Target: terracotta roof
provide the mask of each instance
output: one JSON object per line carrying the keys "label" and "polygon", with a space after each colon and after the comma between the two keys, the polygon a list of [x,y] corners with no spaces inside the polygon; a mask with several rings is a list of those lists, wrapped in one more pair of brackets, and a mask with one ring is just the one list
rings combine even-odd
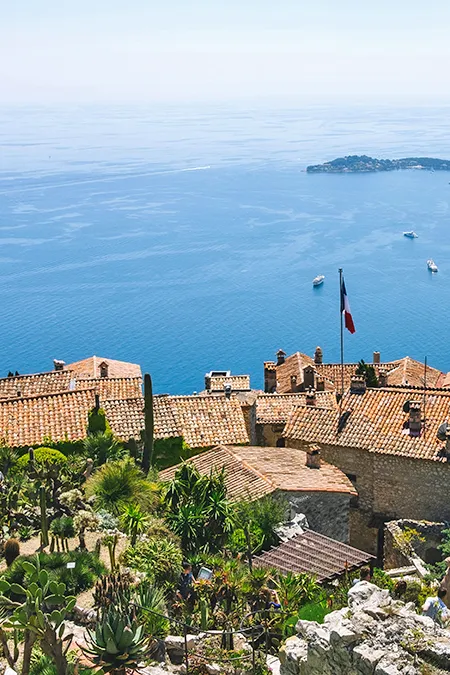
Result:
{"label": "terracotta roof", "polygon": [[[154,416],[155,438],[182,437],[191,448],[211,447],[221,443],[241,444],[249,442],[241,405],[237,399],[212,396],[171,396],[163,395],[154,397]],[[141,431],[144,427],[144,410],[143,397],[119,401],[105,401],[104,407],[107,418],[115,434],[124,439],[132,438],[139,439]]]}
{"label": "terracotta roof", "polygon": [[[310,407],[299,407],[294,410],[287,424],[283,435],[288,439],[323,443],[337,446],[362,448],[370,451],[440,461],[447,461],[440,452],[444,444],[436,438],[438,427],[449,417],[450,407],[450,392],[440,389],[428,390],[425,397],[423,390],[413,390],[406,388],[396,389],[369,389],[363,394],[345,393],[342,408],[347,419],[338,433],[339,413],[335,411]],[[409,414],[403,411],[404,404],[412,399],[421,402],[423,419],[425,401],[426,426],[419,437],[411,436],[407,427]]]}
{"label": "terracotta roof", "polygon": [[230,448],[236,457],[256,470],[275,487],[284,491],[301,491],[306,492],[313,491],[357,494],[352,483],[340,469],[322,460],[320,469],[312,469],[306,466],[307,453],[300,450],[291,448],[281,448],[254,446],[244,446],[237,448]]}
{"label": "terracotta roof", "polygon": [[[298,405],[306,405],[306,392],[291,394],[262,394],[257,397],[256,402],[256,422],[259,424],[266,424],[285,423],[288,419],[293,409]],[[334,393],[330,392],[316,392],[316,406],[331,408],[336,407],[336,401]]]}
{"label": "terracotta roof", "polygon": [[88,411],[94,406],[94,394],[92,390],[79,390],[77,391],[65,392],[46,395],[0,401],[0,436],[5,443],[14,447],[30,446],[42,443],[47,437],[54,441],[69,440],[77,440],[86,437]]}
{"label": "terracotta roof", "polygon": [[306,366],[310,365],[314,366],[314,360],[305,354],[297,352],[286,358],[283,364],[276,366],[277,384],[277,393],[288,393],[292,391],[291,382],[291,376],[297,376],[297,385],[300,385],[303,381],[303,370]]}
{"label": "terracotta roof", "polygon": [[80,389],[93,388],[95,392],[100,396],[100,401],[102,406],[104,401],[108,400],[137,398],[143,395],[141,387],[142,381],[140,377],[109,377],[107,378],[87,378],[89,379],[74,378],[73,382],[75,389]]}
{"label": "terracotta roof", "polygon": [[[273,484],[237,458],[231,449],[222,446],[211,449],[188,460],[204,475],[208,475],[213,471],[225,470],[225,480],[228,497],[235,502],[246,498],[251,499],[257,499],[267,494],[274,492],[275,488]],[[159,474],[162,481],[167,481],[173,479],[179,465],[164,470]]]}
{"label": "terracotta roof", "polygon": [[[296,353],[286,358],[283,364],[275,366],[277,375],[277,393],[288,393],[292,391],[291,376],[295,376],[297,380],[297,387],[303,383],[303,370],[308,364],[315,368],[317,376],[325,380],[325,388],[331,390],[340,389],[342,369],[340,363],[331,363],[315,364],[312,358],[300,352]],[[388,386],[404,385],[402,386],[424,387],[424,364],[407,356],[401,359],[378,364],[368,363],[374,367],[377,377],[381,369],[386,371],[388,377],[387,382]],[[427,366],[427,387],[443,387],[446,375],[437,369]],[[359,363],[346,363],[343,368],[344,378],[344,389],[349,389],[351,378],[355,373]],[[450,376],[447,381],[450,387]]]}
{"label": "terracotta roof", "polygon": [[108,366],[108,377],[115,378],[133,378],[142,377],[141,369],[139,365],[135,364],[96,356],[93,356],[86,359],[65,365],[64,369],[73,371],[80,378],[100,378],[101,374],[101,370],[100,366],[105,362]]}
{"label": "terracotta roof", "polygon": [[[241,499],[245,497],[257,498],[277,490],[299,492],[330,492],[347,493],[353,495],[357,494],[352,484],[342,471],[322,460],[320,469],[311,469],[306,466],[306,453],[292,448],[279,448],[255,446],[220,446],[189,459],[203,474],[208,474],[212,470],[225,468],[227,489],[232,499]],[[173,477],[178,467],[174,466],[161,472],[160,476],[162,480],[168,480]]]}
{"label": "terracotta roof", "polygon": [[29,396],[68,391],[70,382],[73,376],[70,371],[51,371],[48,372],[10,377],[0,378],[0,398],[16,398],[19,396]]}
{"label": "terracotta roof", "polygon": [[224,392],[224,388],[226,384],[231,385],[231,391],[245,391],[250,390],[250,375],[231,375],[229,376],[212,376],[210,379],[210,384],[209,391],[214,392]]}
{"label": "terracotta roof", "polygon": [[274,568],[285,574],[290,572],[299,573],[307,573],[315,577],[318,582],[330,581],[335,578],[341,576],[347,572],[357,569],[367,564],[374,558],[369,554],[310,530],[306,530],[301,534],[297,535],[288,541],[283,543],[258,557],[254,558],[254,566]]}

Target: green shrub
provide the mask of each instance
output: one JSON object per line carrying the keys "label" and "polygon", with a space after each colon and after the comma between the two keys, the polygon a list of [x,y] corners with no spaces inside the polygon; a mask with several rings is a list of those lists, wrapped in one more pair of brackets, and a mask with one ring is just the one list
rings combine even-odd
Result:
{"label": "green shrub", "polygon": [[314,621],[321,624],[324,620],[324,618],[330,611],[325,600],[317,603],[308,603],[303,606],[299,611],[297,619],[303,620]]}
{"label": "green shrub", "polygon": [[[68,552],[38,553],[41,567],[48,572],[51,580],[66,584],[66,590],[68,595],[77,595],[81,592],[92,587],[99,576],[107,572],[106,568],[94,553],[83,551]],[[11,583],[17,583],[27,588],[29,583],[29,576],[23,565],[24,561],[35,562],[36,556],[20,556],[13,563],[0,577]],[[75,569],[67,569],[67,562],[75,562]]]}
{"label": "green shrub", "polygon": [[[54,464],[61,465],[67,463],[67,458],[59,451],[52,448],[41,447],[34,450],[34,460],[37,465]],[[23,470],[27,468],[29,461],[29,457],[28,453],[20,457],[16,465],[19,470]]]}
{"label": "green shrub", "polygon": [[183,558],[181,548],[175,543],[169,539],[158,537],[152,537],[145,541],[140,541],[133,547],[128,547],[123,553],[121,557],[121,562],[125,565],[134,569],[145,573],[150,581],[157,585],[172,585],[177,582],[181,569]]}

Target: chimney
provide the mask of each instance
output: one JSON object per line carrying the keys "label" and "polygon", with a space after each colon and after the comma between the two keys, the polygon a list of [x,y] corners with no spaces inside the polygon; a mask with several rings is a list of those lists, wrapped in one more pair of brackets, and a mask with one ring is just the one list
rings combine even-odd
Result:
{"label": "chimney", "polygon": [[409,407],[409,431],[411,436],[419,436],[421,432],[422,424],[421,409],[421,405],[420,401],[411,401]]}
{"label": "chimney", "polygon": [[296,392],[297,390],[297,376],[295,375],[291,375],[290,380],[291,386],[291,390],[292,392]]}
{"label": "chimney", "polygon": [[265,393],[272,393],[276,392],[277,388],[277,383],[276,366],[275,362],[269,361],[264,363],[264,389]]}
{"label": "chimney", "polygon": [[381,361],[381,356],[379,351],[374,351],[373,354],[373,364],[379,365]]}
{"label": "chimney", "polygon": [[59,371],[63,370],[65,365],[66,365],[64,361],[56,359],[53,360],[54,365],[54,369],[55,371]]}
{"label": "chimney", "polygon": [[380,368],[378,376],[379,386],[383,388],[388,386],[388,376],[386,370]]}
{"label": "chimney", "polygon": [[231,398],[232,388],[232,387],[231,383],[225,383],[224,385],[224,389],[225,397],[227,398]]}
{"label": "chimney", "polygon": [[211,373],[207,373],[206,375],[205,373],[205,390],[208,392],[210,392],[211,388]]}
{"label": "chimney", "polygon": [[321,392],[325,391],[325,383],[324,379],[320,378],[321,379],[317,378],[316,381],[316,390],[317,392]]}
{"label": "chimney", "polygon": [[317,346],[314,355],[314,360],[315,364],[320,365],[323,363],[323,355],[322,348],[319,346]]}
{"label": "chimney", "polygon": [[309,389],[307,393],[306,394],[306,405],[309,406],[315,406],[316,404],[316,393],[314,389]]}
{"label": "chimney", "polygon": [[350,392],[353,394],[364,394],[366,391],[366,381],[364,377],[359,375],[352,375],[351,378]]}
{"label": "chimney", "polygon": [[316,374],[315,370],[313,366],[309,365],[303,369],[303,384],[305,390],[311,389],[315,389],[315,380]]}
{"label": "chimney", "polygon": [[282,365],[284,362],[285,364],[286,353],[281,349],[279,349],[276,354],[277,358],[277,366]]}
{"label": "chimney", "polygon": [[311,469],[320,469],[321,464],[320,461],[320,446],[313,444],[306,450],[306,466]]}

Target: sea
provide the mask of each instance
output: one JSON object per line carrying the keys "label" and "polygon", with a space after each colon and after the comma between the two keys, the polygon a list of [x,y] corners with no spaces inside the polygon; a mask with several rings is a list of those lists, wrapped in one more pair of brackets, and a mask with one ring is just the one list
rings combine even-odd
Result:
{"label": "sea", "polygon": [[[345,336],[345,361],[370,360],[377,349],[385,362],[408,355],[448,372],[450,368],[450,173],[413,170],[373,174],[306,174],[305,166],[354,153],[386,158],[428,156],[450,159],[449,106],[309,104],[265,101],[250,104],[102,106],[3,106],[0,111],[0,375],[52,370],[54,357],[68,363],[94,354],[138,363],[153,376],[155,391],[183,394],[202,390],[206,371],[230,370],[235,374],[250,374],[253,388],[263,387],[263,361],[272,359],[279,347],[289,354],[297,350],[312,354],[320,344],[326,362],[339,360],[339,267],[343,271],[357,333]],[[317,274],[325,274],[325,284],[314,289],[311,282]],[[433,276],[425,263],[431,256],[440,270]],[[413,229],[420,237],[408,241],[401,233]]]}

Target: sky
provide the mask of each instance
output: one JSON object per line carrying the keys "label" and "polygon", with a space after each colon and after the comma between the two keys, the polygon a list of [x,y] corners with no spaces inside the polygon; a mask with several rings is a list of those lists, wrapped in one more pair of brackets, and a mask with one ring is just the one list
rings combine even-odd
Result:
{"label": "sky", "polygon": [[13,0],[0,2],[0,102],[46,102],[215,101],[254,98],[292,97],[307,100],[318,99],[395,97],[444,99],[450,91],[450,2],[446,0],[225,0]]}

